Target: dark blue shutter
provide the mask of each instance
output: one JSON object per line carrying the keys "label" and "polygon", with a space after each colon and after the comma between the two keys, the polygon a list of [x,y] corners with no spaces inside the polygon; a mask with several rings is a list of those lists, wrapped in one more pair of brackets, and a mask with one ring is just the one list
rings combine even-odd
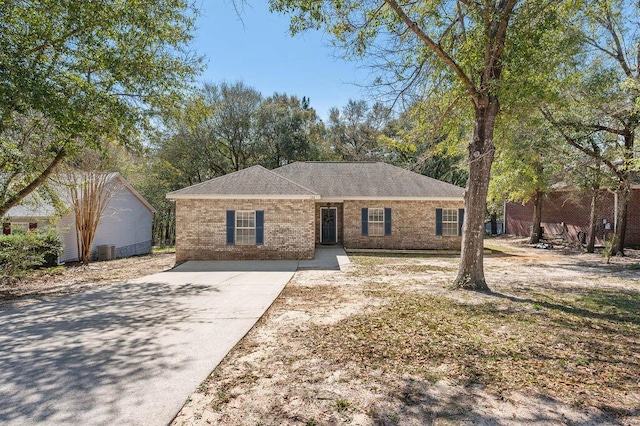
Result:
{"label": "dark blue shutter", "polygon": [[384,211],[384,219],[385,235],[391,235],[391,208],[385,208]]}
{"label": "dark blue shutter", "polygon": [[227,245],[234,245],[235,241],[235,210],[226,210],[226,221]]}
{"label": "dark blue shutter", "polygon": [[362,235],[367,237],[368,233],[368,208],[362,208]]}
{"label": "dark blue shutter", "polygon": [[256,212],[256,245],[263,245],[264,243],[264,211],[260,210],[259,210],[257,211]]}
{"label": "dark blue shutter", "polygon": [[436,235],[438,236],[442,236],[442,224],[443,214],[442,209],[436,209]]}
{"label": "dark blue shutter", "polygon": [[459,209],[458,212],[458,235],[461,236],[462,234],[462,230],[464,219],[464,209]]}

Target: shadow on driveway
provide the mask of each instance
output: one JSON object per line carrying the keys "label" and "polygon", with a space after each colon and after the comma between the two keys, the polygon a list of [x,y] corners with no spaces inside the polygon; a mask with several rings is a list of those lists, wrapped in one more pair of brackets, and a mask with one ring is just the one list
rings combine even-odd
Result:
{"label": "shadow on driveway", "polygon": [[230,272],[204,270],[188,272],[188,263],[175,270],[84,293],[66,296],[24,307],[4,306],[0,313],[1,332],[0,338],[0,424],[159,424],[167,424],[198,385],[255,323],[276,298],[295,271],[296,262],[287,269]]}

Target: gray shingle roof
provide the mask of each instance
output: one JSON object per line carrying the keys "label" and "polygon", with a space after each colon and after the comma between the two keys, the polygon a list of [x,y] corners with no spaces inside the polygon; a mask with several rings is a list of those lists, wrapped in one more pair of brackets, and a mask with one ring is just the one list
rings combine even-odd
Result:
{"label": "gray shingle roof", "polygon": [[380,162],[296,162],[273,170],[273,172],[296,182],[318,193],[324,198],[354,198],[358,197],[373,198],[462,198],[464,189],[454,185],[415,173],[395,166]]}
{"label": "gray shingle roof", "polygon": [[51,203],[46,201],[42,201],[38,203],[29,203],[15,206],[8,210],[6,217],[11,218],[50,218],[55,216],[55,210]]}
{"label": "gray shingle roof", "polygon": [[463,188],[381,162],[296,162],[270,171],[260,166],[255,166],[166,194],[169,199],[188,198],[236,198],[240,197],[259,198],[311,198],[364,199],[371,198],[398,199],[409,198],[458,199],[463,197]]}
{"label": "gray shingle roof", "polygon": [[228,198],[232,197],[269,198],[320,198],[318,194],[284,177],[270,171],[261,166],[257,165],[236,172],[219,177],[179,190],[167,194],[167,198],[171,199],[184,198]]}

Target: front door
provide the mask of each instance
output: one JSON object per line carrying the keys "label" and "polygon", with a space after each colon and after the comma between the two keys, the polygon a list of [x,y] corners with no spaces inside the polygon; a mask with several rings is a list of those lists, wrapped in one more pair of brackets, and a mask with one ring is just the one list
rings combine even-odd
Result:
{"label": "front door", "polygon": [[337,209],[330,207],[322,207],[320,211],[321,219],[321,243],[329,244],[330,243],[337,243]]}

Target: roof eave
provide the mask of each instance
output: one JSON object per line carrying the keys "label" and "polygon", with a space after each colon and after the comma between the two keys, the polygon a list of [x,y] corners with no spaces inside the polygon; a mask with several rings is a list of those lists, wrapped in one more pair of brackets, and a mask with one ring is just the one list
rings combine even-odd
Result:
{"label": "roof eave", "polygon": [[170,200],[191,199],[210,199],[214,200],[218,199],[222,200],[235,199],[262,199],[295,200],[320,199],[320,195],[306,194],[299,195],[281,194],[268,195],[260,194],[187,194],[167,193],[166,198]]}
{"label": "roof eave", "polygon": [[343,197],[322,197],[321,200],[328,202],[359,201],[432,201],[464,201],[463,196],[457,197],[436,197],[438,196],[426,197],[392,196],[345,196]]}

